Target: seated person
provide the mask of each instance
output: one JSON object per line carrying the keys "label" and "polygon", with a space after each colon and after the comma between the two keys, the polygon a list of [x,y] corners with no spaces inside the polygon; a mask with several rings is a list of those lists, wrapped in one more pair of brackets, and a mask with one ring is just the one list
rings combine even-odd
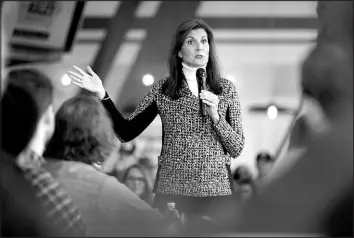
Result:
{"label": "seated person", "polygon": [[78,206],[84,221],[87,225],[88,236],[145,236],[156,235],[164,226],[164,217],[157,211],[153,209],[123,184],[113,177],[106,174],[96,167],[95,164],[100,164],[114,152],[116,144],[114,131],[112,127],[112,123],[105,109],[97,98],[86,96],[77,96],[65,101],[56,113],[55,120],[56,124],[54,134],[48,145],[45,156],[48,160],[46,167],[54,176],[65,185],[69,193]]}
{"label": "seated person", "polygon": [[239,181],[245,179],[252,179],[253,175],[251,171],[248,167],[249,166],[243,165],[239,165],[241,166],[238,166],[233,174],[233,182],[234,192],[238,193],[237,192],[239,188]]}
{"label": "seated person", "polygon": [[[45,218],[56,227],[57,236],[83,236],[86,234],[85,227],[80,215],[64,189],[43,167],[44,160],[42,156],[44,150],[47,142],[51,137],[54,127],[54,115],[52,103],[53,99],[53,87],[51,81],[46,75],[35,69],[28,68],[12,70],[8,75],[8,86],[6,90],[7,95],[2,102],[2,133],[7,139],[2,141],[2,149],[6,152],[14,156],[16,165],[22,176],[29,182],[35,193],[36,198],[39,202],[45,214]],[[24,99],[24,94],[18,91],[22,90],[31,96],[34,103],[35,111],[28,105],[29,101]],[[24,142],[20,140],[29,140],[28,143],[20,152],[19,146]],[[25,131],[24,138],[20,138],[22,133],[21,129]],[[32,136],[28,137],[30,131]],[[27,111],[28,114],[22,113]],[[16,108],[21,110],[13,110]]]}
{"label": "seated person", "polygon": [[151,179],[148,172],[146,167],[141,164],[134,164],[127,169],[124,174],[122,181],[130,190],[139,196],[139,197],[150,205],[152,205],[153,199],[152,190]]}

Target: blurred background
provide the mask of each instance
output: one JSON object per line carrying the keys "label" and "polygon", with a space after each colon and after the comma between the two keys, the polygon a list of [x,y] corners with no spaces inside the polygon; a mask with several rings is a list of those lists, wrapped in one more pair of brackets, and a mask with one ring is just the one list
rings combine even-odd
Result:
{"label": "blurred background", "polygon": [[[317,38],[316,1],[89,1],[85,2],[63,1],[42,1],[48,5],[34,6],[35,11],[45,13],[52,12],[61,21],[28,21],[23,21],[26,2],[13,2],[3,1],[2,6],[3,27],[9,32],[19,28],[17,36],[12,34],[11,60],[7,63],[13,67],[28,65],[34,65],[50,75],[55,86],[55,109],[59,107],[63,101],[80,92],[79,88],[72,84],[66,72],[74,65],[84,68],[89,65],[100,75],[106,89],[120,111],[129,116],[153,83],[167,75],[167,60],[172,34],[180,23],[190,18],[202,18],[211,26],[215,35],[217,53],[223,76],[235,84],[240,97],[243,124],[246,140],[245,147],[240,157],[232,161],[232,170],[242,164],[247,164],[256,174],[255,157],[261,150],[273,154],[281,153],[282,145],[286,145],[285,136],[294,116],[294,112],[300,103],[299,70],[300,64]],[[147,158],[153,167],[157,167],[157,157],[160,153],[162,131],[160,118],[159,117],[134,141],[122,145],[116,154],[123,162],[119,165],[124,167],[140,158]],[[37,25],[52,35],[54,40],[48,40],[46,45],[21,40],[21,29],[33,27]]]}

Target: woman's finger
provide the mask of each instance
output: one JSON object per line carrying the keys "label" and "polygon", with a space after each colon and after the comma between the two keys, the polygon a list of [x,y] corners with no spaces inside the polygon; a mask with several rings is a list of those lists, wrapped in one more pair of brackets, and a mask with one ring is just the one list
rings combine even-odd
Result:
{"label": "woman's finger", "polygon": [[68,71],[68,75],[70,76],[70,75],[80,78],[81,80],[83,76],[78,73],[72,71]]}
{"label": "woman's finger", "polygon": [[83,87],[82,83],[79,83],[75,81],[72,81],[73,84],[81,88],[83,88]]}
{"label": "woman's finger", "polygon": [[72,82],[78,84],[82,84],[82,85],[84,84],[80,81],[75,79],[72,79]]}
{"label": "woman's finger", "polygon": [[74,65],[73,66],[74,70],[75,69],[79,72],[84,76],[85,75],[87,75],[87,73],[80,68]]}
{"label": "woman's finger", "polygon": [[69,78],[71,78],[73,81],[82,82],[82,79],[73,75],[68,74]]}

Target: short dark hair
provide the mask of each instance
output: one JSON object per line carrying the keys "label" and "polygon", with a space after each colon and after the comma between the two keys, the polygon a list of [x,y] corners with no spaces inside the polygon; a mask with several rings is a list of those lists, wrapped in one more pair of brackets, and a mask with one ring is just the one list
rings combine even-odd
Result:
{"label": "short dark hair", "polygon": [[192,19],[184,22],[177,28],[172,39],[170,53],[168,61],[169,77],[164,87],[166,94],[172,98],[175,99],[179,98],[179,90],[181,89],[182,85],[183,74],[182,69],[182,59],[177,55],[181,49],[185,39],[189,32],[196,29],[204,29],[207,33],[209,44],[209,59],[206,67],[207,77],[206,81],[209,85],[211,89],[215,94],[219,94],[222,92],[222,88],[220,84],[220,72],[218,64],[216,55],[215,42],[212,30],[210,26],[201,19]]}
{"label": "short dark hair", "polygon": [[272,157],[269,153],[265,152],[261,152],[259,153],[258,153],[256,157],[256,161],[257,163],[261,161],[270,162],[274,162],[274,160],[273,155]]}
{"label": "short dark hair", "polygon": [[246,178],[251,178],[252,180],[252,173],[248,167],[246,166],[240,165],[242,166],[237,167],[234,173],[233,177],[234,181],[239,181]]}
{"label": "short dark hair", "polygon": [[55,118],[55,128],[53,136],[49,142],[44,156],[56,159],[70,160],[83,162],[91,165],[91,164],[104,161],[116,147],[114,130],[113,129],[111,120],[106,111],[99,100],[92,96],[76,96],[64,102],[57,112]]}
{"label": "short dark hair", "polygon": [[37,106],[40,117],[48,108],[53,102],[53,94],[54,88],[51,79],[39,70],[32,68],[27,68],[23,69],[15,69],[10,71],[8,75],[8,85],[14,85],[18,87],[22,88],[32,95],[33,99],[34,99]]}
{"label": "short dark hair", "polygon": [[39,120],[39,116],[38,109],[34,100],[33,95],[29,94],[26,90],[11,84],[9,84],[6,89],[1,100],[1,149],[10,154],[17,156],[27,147],[36,130],[37,124]]}

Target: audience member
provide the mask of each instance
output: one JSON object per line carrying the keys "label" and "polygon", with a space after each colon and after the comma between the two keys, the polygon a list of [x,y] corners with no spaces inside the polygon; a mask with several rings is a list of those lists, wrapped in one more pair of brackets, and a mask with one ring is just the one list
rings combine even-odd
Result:
{"label": "audience member", "polygon": [[125,143],[121,143],[119,151],[119,160],[116,167],[115,175],[118,179],[121,182],[124,174],[124,171],[131,166],[137,163],[138,159],[138,158],[135,153],[136,153],[136,148],[137,146],[135,141],[130,141]]}
{"label": "audience member", "polygon": [[34,101],[30,94],[20,88],[9,85],[5,91],[4,95],[1,99],[1,145],[0,174],[1,218],[1,236],[8,237],[57,237],[61,235],[53,224],[45,217],[45,211],[36,197],[36,191],[25,178],[15,162],[18,155],[28,144],[35,131],[35,123],[38,117],[37,109]]}
{"label": "audience member", "polygon": [[345,188],[352,186],[353,158],[353,114],[352,101],[353,91],[344,88],[352,86],[353,76],[353,66],[352,55],[345,51],[340,45],[330,42],[320,44],[313,50],[305,61],[302,70],[302,83],[305,93],[319,101],[331,123],[331,128],[320,136],[311,139],[307,146],[306,154],[299,158],[291,169],[279,179],[270,185],[264,193],[248,203],[243,212],[239,214],[233,224],[234,229],[240,232],[266,232],[287,234],[326,235],[327,229],[324,224],[324,218],[328,214],[330,205],[340,201],[340,195]]}
{"label": "audience member", "polygon": [[150,205],[152,205],[153,200],[152,189],[152,182],[147,168],[141,164],[135,164],[131,166],[126,170],[124,175],[122,181],[129,189],[137,195],[144,201]]}
{"label": "audience member", "polygon": [[233,174],[233,183],[234,193],[237,193],[239,188],[239,181],[245,179],[253,179],[253,175],[250,169],[245,165],[239,165],[235,170]]}
{"label": "audience member", "polygon": [[[3,149],[10,154],[14,155],[17,165],[25,179],[29,181],[31,185],[35,190],[36,196],[45,212],[46,217],[50,220],[57,229],[60,236],[81,236],[85,235],[85,228],[80,215],[77,211],[72,203],[70,198],[58,182],[53,179],[49,172],[45,170],[42,166],[44,162],[42,156],[46,143],[51,136],[54,125],[54,114],[52,106],[53,88],[50,79],[40,72],[33,69],[20,69],[11,71],[8,75],[8,87],[7,92],[9,96],[9,102],[16,102],[19,107],[27,107],[28,102],[23,101],[23,94],[15,94],[13,89],[17,89],[22,90],[32,96],[38,117],[31,118],[34,112],[30,111],[26,108],[30,115],[20,115],[23,117],[17,118],[18,114],[13,112],[11,105],[5,105],[2,109],[7,108],[9,113],[3,111],[2,116],[2,123],[7,122],[7,125],[2,124],[4,128],[3,132],[8,140],[2,140],[4,146]],[[28,143],[22,152],[15,145],[17,140],[21,141],[21,132],[18,127],[25,127],[20,123],[27,124],[28,116],[35,121],[31,121],[32,125],[28,124],[27,131],[29,126],[34,127],[35,129]],[[19,124],[12,124],[15,122],[19,122]],[[11,146],[10,142],[14,142]]]}
{"label": "audience member", "polygon": [[250,177],[242,179],[241,178],[238,182],[238,186],[239,188],[236,194],[237,194],[242,201],[246,201],[250,199],[256,192],[256,190],[253,179]]}
{"label": "audience member", "polygon": [[255,186],[257,187],[257,191],[260,193],[265,189],[270,182],[271,174],[273,168],[275,163],[275,159],[273,156],[266,152],[261,152],[257,154],[256,161],[256,166],[258,171],[258,175],[256,179],[255,180]]}
{"label": "audience member", "polygon": [[[59,234],[55,234],[53,227],[50,227],[50,223],[46,223],[44,217],[44,211],[40,209],[40,205],[35,196],[35,192],[28,181],[24,179],[20,171],[16,166],[15,162],[15,158],[27,145],[34,132],[35,122],[38,115],[34,101],[31,96],[23,90],[18,88],[11,89],[12,93],[18,95],[17,98],[22,98],[28,106],[21,107],[16,101],[12,100],[8,92],[4,93],[7,88],[7,68],[5,63],[8,58],[8,42],[7,35],[2,26],[1,31],[1,114],[5,113],[14,112],[23,119],[26,115],[27,120],[21,125],[28,124],[24,127],[25,131],[21,131],[21,136],[13,147],[9,144],[6,145],[8,149],[12,150],[15,154],[9,154],[4,151],[4,145],[3,141],[11,138],[13,134],[8,134],[8,130],[5,134],[3,129],[10,125],[7,121],[5,124],[2,116],[1,121],[1,143],[0,176],[0,181],[1,223],[1,236],[8,237],[15,237],[30,236],[34,237],[47,236],[54,236]],[[29,111],[24,110],[29,108]]]}
{"label": "audience member", "polygon": [[85,96],[78,96],[65,101],[58,110],[55,117],[56,127],[52,138],[48,145],[45,155],[48,160],[46,167],[53,175],[56,178],[63,183],[77,205],[82,214],[87,227],[89,236],[149,236],[155,234],[158,230],[156,225],[162,225],[162,215],[153,209],[125,186],[114,178],[96,169],[93,164],[97,162],[101,162],[105,160],[115,148],[115,137],[111,121],[104,108],[97,98]]}
{"label": "audience member", "polygon": [[238,181],[245,178],[252,178],[253,176],[252,172],[251,171],[248,167],[244,165],[241,165],[236,168],[234,173],[233,178],[234,181]]}
{"label": "audience member", "polygon": [[256,158],[256,162],[258,173],[258,178],[261,179],[262,179],[269,174],[273,167],[275,162],[275,158],[273,158],[270,154],[265,152],[260,152],[262,153],[257,154]]}

